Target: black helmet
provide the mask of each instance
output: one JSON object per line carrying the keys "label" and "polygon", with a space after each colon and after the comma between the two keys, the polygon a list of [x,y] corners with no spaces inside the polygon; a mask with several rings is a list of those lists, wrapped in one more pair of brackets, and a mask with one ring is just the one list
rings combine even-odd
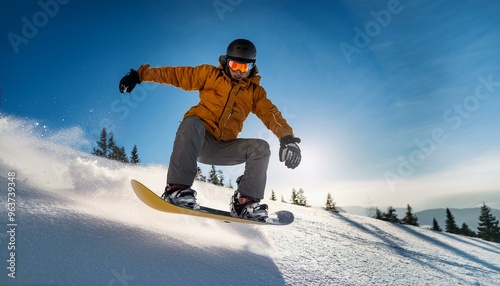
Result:
{"label": "black helmet", "polygon": [[256,48],[254,44],[250,41],[245,39],[236,39],[230,43],[227,49],[227,54],[228,58],[244,62],[255,62],[256,58]]}

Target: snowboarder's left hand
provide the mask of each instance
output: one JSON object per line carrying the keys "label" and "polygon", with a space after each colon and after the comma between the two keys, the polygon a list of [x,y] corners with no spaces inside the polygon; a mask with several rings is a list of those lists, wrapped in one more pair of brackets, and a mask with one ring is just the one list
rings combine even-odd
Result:
{"label": "snowboarder's left hand", "polygon": [[138,74],[136,70],[132,69],[131,69],[129,73],[128,73],[120,80],[119,87],[119,91],[122,93],[127,92],[129,93],[135,88],[136,84],[140,84],[142,82],[141,81]]}
{"label": "snowboarder's left hand", "polygon": [[300,163],[301,159],[301,153],[300,149],[298,145],[301,141],[300,138],[294,137],[291,135],[289,135],[282,138],[281,137],[280,144],[279,156],[281,162],[285,162],[285,164],[288,168],[293,169],[297,167]]}

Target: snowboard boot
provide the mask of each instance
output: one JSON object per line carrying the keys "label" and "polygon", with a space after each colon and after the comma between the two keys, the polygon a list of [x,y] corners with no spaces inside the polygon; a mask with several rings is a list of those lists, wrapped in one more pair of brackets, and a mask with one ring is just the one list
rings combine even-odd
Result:
{"label": "snowboard boot", "polygon": [[199,205],[196,198],[197,192],[189,187],[190,186],[168,184],[161,198],[168,202],[181,207],[193,209],[199,209]]}
{"label": "snowboard boot", "polygon": [[256,199],[251,197],[242,195],[236,190],[234,194],[231,198],[230,205],[230,212],[231,216],[236,217],[258,221],[265,221],[268,216],[268,206],[265,204],[259,204],[260,199]]}

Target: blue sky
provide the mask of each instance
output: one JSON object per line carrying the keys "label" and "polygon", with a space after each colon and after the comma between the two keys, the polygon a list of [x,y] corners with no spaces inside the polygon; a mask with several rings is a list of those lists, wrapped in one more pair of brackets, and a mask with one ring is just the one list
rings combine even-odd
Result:
{"label": "blue sky", "polygon": [[[303,188],[310,198],[321,203],[330,191],[340,204],[406,205],[428,206],[439,200],[449,202],[450,196],[457,197],[456,206],[466,207],[484,200],[500,201],[500,36],[500,1],[439,1],[269,1],[84,1],[76,0],[0,1],[0,84],[2,92],[1,113],[39,122],[40,134],[86,151],[91,150],[103,126],[113,131],[117,142],[129,152],[136,143],[143,163],[168,164],[175,132],[184,113],[198,101],[197,93],[162,85],[142,84],[131,94],[120,94],[117,87],[120,79],[128,70],[149,62],[150,66],[218,64],[218,57],[225,52],[228,43],[236,38],[248,38],[256,44],[258,52],[257,64],[269,97],[282,111],[298,137],[302,138],[303,162],[296,170],[289,170],[277,160],[278,140],[252,115],[245,124],[241,137],[256,137],[268,140],[273,152],[269,170],[268,193],[272,189],[287,196],[292,188]],[[224,169],[227,178],[234,180],[242,171],[242,166]],[[478,201],[458,200],[458,196],[469,198],[473,193]]]}

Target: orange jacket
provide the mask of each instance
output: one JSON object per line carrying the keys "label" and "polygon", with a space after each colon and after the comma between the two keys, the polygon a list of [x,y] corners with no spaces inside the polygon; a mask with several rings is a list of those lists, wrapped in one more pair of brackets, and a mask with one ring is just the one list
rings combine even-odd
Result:
{"label": "orange jacket", "polygon": [[233,82],[229,76],[224,72],[222,66],[202,65],[194,67],[167,67],[149,68],[149,64],[144,64],[139,68],[138,73],[141,81],[153,82],[172,85],[189,91],[199,90],[200,102],[188,110],[184,117],[197,117],[203,121],[205,129],[218,140],[227,141],[236,139],[243,127],[243,123],[251,111],[280,139],[287,135],[293,135],[293,131],[274,104],[267,98],[265,89],[259,85],[261,76],[255,74],[238,82]]}

